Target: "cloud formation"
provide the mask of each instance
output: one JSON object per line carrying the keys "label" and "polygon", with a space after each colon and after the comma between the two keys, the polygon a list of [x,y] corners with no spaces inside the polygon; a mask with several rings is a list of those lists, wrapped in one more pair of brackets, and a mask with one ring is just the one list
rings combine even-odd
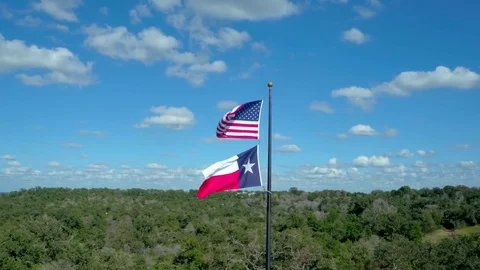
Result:
{"label": "cloud formation", "polygon": [[11,40],[6,39],[0,32],[0,73],[7,72],[18,72],[15,76],[25,84],[32,86],[41,86],[53,84],[63,84],[81,86],[86,86],[91,84],[95,81],[92,74],[93,62],[84,63],[67,48],[59,47],[51,49],[40,47],[33,45],[27,45],[24,41],[15,39]]}
{"label": "cloud formation", "polygon": [[191,112],[188,108],[184,107],[170,107],[161,105],[163,106],[153,107],[149,110],[156,115],[148,117],[139,123],[134,125],[135,128],[148,128],[154,125],[160,125],[166,128],[174,130],[182,130],[195,124],[196,120],[193,112]]}
{"label": "cloud formation", "polygon": [[294,144],[289,144],[287,145],[282,145],[272,150],[276,151],[274,152],[289,153],[294,153],[301,152],[302,150],[301,148]]}
{"label": "cloud formation", "polygon": [[[442,185],[456,185],[460,183],[467,185],[476,185],[480,168],[477,163],[471,160],[466,160],[456,163],[428,163],[418,160],[410,164],[394,164],[388,157],[380,155],[365,156],[361,154],[350,163],[342,161],[334,157],[330,158],[325,164],[290,166],[285,169],[276,168],[272,173],[276,183],[274,190],[284,190],[293,186],[306,190],[323,190],[328,189],[369,192],[375,189],[389,190],[394,189],[407,185],[413,188],[430,187]],[[172,167],[157,163],[148,163],[142,168],[138,168],[125,164],[114,167],[102,162],[92,163],[82,166],[68,166],[52,160],[44,170],[37,169],[17,163],[5,163],[6,167],[0,169],[0,181],[7,183],[12,183],[9,188],[15,189],[39,186],[58,186],[60,182],[62,187],[83,187],[138,188],[197,189],[203,180],[201,171],[205,167]],[[8,160],[12,161],[13,155],[4,155]],[[261,172],[266,178],[266,169]]]}
{"label": "cloud formation", "polygon": [[230,110],[234,108],[234,107],[238,105],[238,102],[231,100],[225,100],[217,102],[217,108],[226,110]]}
{"label": "cloud formation", "polygon": [[353,160],[353,165],[359,167],[371,166],[380,167],[385,167],[390,166],[390,161],[388,157],[384,156],[375,156],[375,155],[370,157],[364,156],[359,156]]}
{"label": "cloud formation", "polygon": [[320,111],[325,113],[330,114],[334,113],[335,111],[327,102],[323,101],[321,102],[317,101],[313,101],[310,106],[310,110],[315,111]]}
{"label": "cloud formation", "polygon": [[39,11],[47,14],[58,20],[63,21],[74,22],[78,22],[79,20],[74,11],[83,4],[83,0],[40,0],[33,3],[33,8],[37,11]]}
{"label": "cloud formation", "polygon": [[92,24],[84,29],[86,36],[84,43],[87,47],[91,48],[104,55],[112,58],[127,61],[133,60],[141,62],[146,65],[151,65],[156,62],[160,61],[164,61],[169,64],[165,72],[167,76],[177,77],[187,79],[193,86],[199,86],[203,84],[206,79],[208,74],[215,73],[222,73],[227,70],[227,66],[225,62],[220,60],[209,61],[208,57],[197,55],[191,52],[180,52],[181,42],[174,37],[166,35],[159,29],[155,27],[149,27],[144,29],[137,34],[129,32],[127,28],[123,26],[113,27],[108,26],[102,27]]}
{"label": "cloud formation", "polygon": [[361,136],[374,136],[378,134],[378,132],[374,129],[371,126],[362,124],[358,124],[350,128],[349,133],[354,135]]}
{"label": "cloud formation", "polygon": [[391,128],[389,128],[384,131],[384,136],[387,138],[392,138],[398,136],[399,132],[395,129]]}
{"label": "cloud formation", "polygon": [[332,90],[331,95],[336,98],[343,97],[352,105],[357,106],[366,111],[371,109],[376,102],[376,98],[387,95],[389,96],[406,97],[415,92],[435,89],[450,88],[464,90],[476,89],[480,87],[480,74],[461,66],[451,69],[444,66],[438,66],[432,71],[408,71],[402,72],[393,78],[391,81],[382,83],[371,88],[372,89],[353,86]]}
{"label": "cloud formation", "polygon": [[284,135],[283,135],[279,133],[275,133],[272,135],[272,139],[275,140],[287,140],[291,139],[291,137]]}
{"label": "cloud formation", "polygon": [[343,40],[360,45],[368,41],[369,37],[357,28],[354,27],[350,29],[343,32],[342,36]]}

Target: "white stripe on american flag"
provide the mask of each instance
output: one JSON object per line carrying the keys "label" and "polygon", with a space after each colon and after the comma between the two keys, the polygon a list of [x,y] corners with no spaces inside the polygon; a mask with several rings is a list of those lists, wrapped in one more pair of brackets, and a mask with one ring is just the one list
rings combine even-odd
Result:
{"label": "white stripe on american flag", "polygon": [[223,121],[219,122],[219,125],[224,126],[239,126],[243,125],[254,126],[258,126],[258,121],[251,121],[235,120],[231,120],[227,122]]}

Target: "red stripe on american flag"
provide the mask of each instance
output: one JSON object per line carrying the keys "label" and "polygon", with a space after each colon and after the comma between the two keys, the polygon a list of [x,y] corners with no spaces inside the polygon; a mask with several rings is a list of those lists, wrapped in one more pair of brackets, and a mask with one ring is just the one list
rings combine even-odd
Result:
{"label": "red stripe on american flag", "polygon": [[223,133],[228,132],[246,133],[258,133],[258,130],[241,130],[228,128],[226,129],[222,129],[222,130],[217,128],[217,132]]}
{"label": "red stripe on american flag", "polygon": [[226,135],[221,135],[217,134],[217,137],[220,138],[226,138],[243,139],[253,139],[251,138],[255,139],[259,137],[257,136],[242,136]]}

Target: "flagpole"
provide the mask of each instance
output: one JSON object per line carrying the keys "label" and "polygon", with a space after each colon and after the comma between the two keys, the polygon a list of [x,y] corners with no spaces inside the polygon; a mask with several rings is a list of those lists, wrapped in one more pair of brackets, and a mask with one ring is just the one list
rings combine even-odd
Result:
{"label": "flagpole", "polygon": [[268,156],[267,179],[267,204],[266,206],[267,210],[266,233],[266,270],[271,270],[271,154],[272,140],[271,136],[272,132],[271,127],[272,129],[272,105],[271,96],[273,83],[269,81],[267,85],[269,89],[269,102],[268,125]]}

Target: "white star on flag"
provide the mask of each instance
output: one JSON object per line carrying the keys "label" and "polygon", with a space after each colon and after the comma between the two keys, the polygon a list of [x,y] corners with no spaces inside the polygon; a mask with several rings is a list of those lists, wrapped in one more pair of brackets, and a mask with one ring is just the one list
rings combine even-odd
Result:
{"label": "white star on flag", "polygon": [[245,171],[244,173],[250,172],[253,173],[252,167],[256,164],[254,163],[250,163],[250,162],[249,158],[247,164],[241,165],[245,167]]}

